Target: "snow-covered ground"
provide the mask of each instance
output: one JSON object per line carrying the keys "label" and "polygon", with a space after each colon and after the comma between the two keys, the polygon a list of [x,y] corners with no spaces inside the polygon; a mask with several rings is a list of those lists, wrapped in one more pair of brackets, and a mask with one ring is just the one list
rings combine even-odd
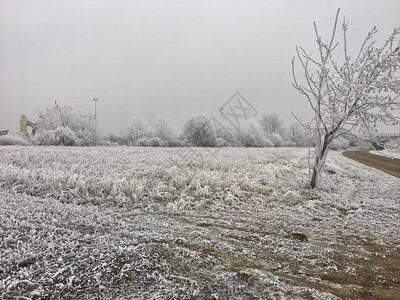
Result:
{"label": "snow-covered ground", "polygon": [[84,299],[284,299],[391,298],[400,293],[400,183],[399,179],[359,164],[333,151],[328,156],[320,190],[308,189],[307,149],[254,149],[224,148],[215,153],[202,149],[98,147],[87,148],[47,147],[0,147],[0,295],[7,300],[22,296],[34,299],[47,298]]}

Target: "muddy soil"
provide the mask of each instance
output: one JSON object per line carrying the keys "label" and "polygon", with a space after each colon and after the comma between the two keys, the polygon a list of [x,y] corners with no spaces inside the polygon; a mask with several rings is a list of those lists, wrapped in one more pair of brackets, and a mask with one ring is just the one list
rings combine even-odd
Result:
{"label": "muddy soil", "polygon": [[400,178],[400,159],[393,159],[386,157],[372,154],[366,150],[358,150],[356,151],[349,151],[343,152],[343,155],[356,161],[384,172],[396,177]]}

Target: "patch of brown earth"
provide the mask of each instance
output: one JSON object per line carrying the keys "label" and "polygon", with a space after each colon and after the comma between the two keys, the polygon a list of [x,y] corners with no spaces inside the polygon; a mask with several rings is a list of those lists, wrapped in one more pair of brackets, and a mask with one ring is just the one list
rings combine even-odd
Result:
{"label": "patch of brown earth", "polygon": [[396,177],[400,177],[400,159],[393,159],[383,156],[371,154],[369,151],[363,150],[356,151],[347,151],[343,152],[344,156],[352,159],[358,162],[377,169],[384,172]]}
{"label": "patch of brown earth", "polygon": [[400,292],[400,250],[390,248],[372,243],[363,244],[361,250],[353,250],[348,248],[340,247],[334,249],[331,259],[335,262],[337,269],[323,268],[314,268],[310,266],[303,266],[289,265],[290,271],[280,274],[289,282],[293,284],[331,293],[343,299],[398,299]]}

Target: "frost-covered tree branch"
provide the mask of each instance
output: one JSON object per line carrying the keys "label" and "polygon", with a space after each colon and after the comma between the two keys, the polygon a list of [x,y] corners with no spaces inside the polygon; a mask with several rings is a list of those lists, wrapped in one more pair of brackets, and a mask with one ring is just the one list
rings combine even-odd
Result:
{"label": "frost-covered tree branch", "polygon": [[[313,188],[318,186],[319,177],[332,141],[346,132],[371,137],[376,130],[377,123],[394,124],[400,119],[399,115],[395,113],[400,107],[399,99],[400,95],[400,43],[398,39],[400,32],[400,27],[395,28],[393,32],[381,47],[376,47],[373,38],[377,31],[376,26],[368,33],[354,61],[349,55],[347,38],[348,24],[344,18],[341,28],[343,35],[343,50],[344,58],[340,64],[333,54],[339,44],[334,41],[337,32],[340,9],[337,10],[332,33],[328,42],[323,41],[314,22],[314,28],[317,40],[318,58],[314,58],[301,47],[296,47],[296,56],[292,60],[293,87],[306,98],[315,116],[312,123],[315,132],[316,142],[313,172],[311,183]],[[304,82],[302,85],[297,78],[296,69],[296,57],[299,63]]]}

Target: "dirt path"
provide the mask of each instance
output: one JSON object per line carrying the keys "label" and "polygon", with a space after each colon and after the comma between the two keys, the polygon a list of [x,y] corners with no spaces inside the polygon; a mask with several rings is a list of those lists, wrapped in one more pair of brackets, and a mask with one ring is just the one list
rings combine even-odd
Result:
{"label": "dirt path", "polygon": [[366,165],[377,169],[387,173],[393,176],[400,178],[400,159],[393,159],[378,155],[371,154],[369,151],[363,150],[358,150],[356,151],[349,151],[343,152],[344,156]]}

